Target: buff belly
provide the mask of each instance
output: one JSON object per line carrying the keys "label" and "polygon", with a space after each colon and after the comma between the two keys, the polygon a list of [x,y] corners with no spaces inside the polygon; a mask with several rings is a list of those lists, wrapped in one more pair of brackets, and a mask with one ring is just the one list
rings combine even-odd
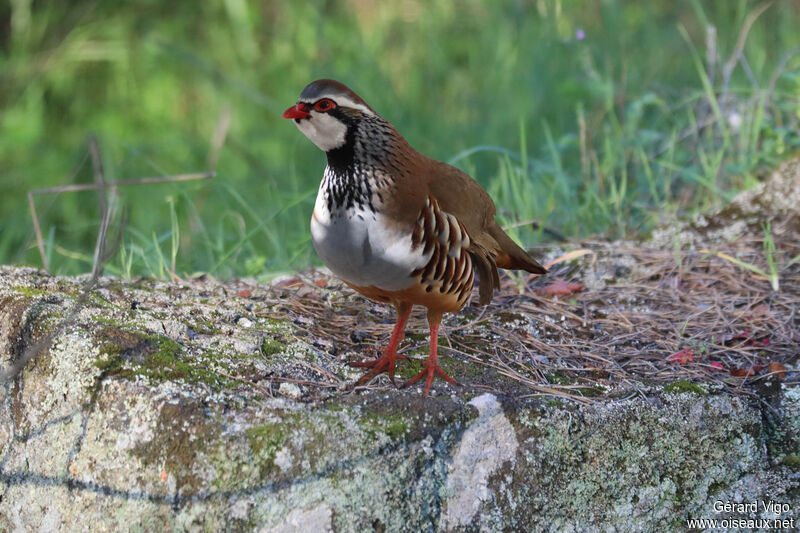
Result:
{"label": "buff belly", "polygon": [[412,245],[410,233],[392,229],[381,214],[365,209],[357,208],[330,213],[323,202],[318,201],[311,220],[311,233],[314,249],[327,267],[339,278],[351,285],[361,287],[374,287],[384,291],[401,291],[410,287],[416,280],[410,274],[427,262],[419,246],[416,251]]}

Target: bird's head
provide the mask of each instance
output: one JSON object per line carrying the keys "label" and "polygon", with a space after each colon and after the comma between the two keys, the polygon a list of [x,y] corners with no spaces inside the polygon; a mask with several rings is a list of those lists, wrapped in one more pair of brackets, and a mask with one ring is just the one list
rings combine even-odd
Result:
{"label": "bird's head", "polygon": [[348,134],[358,122],[366,117],[376,117],[377,113],[362,100],[356,93],[340,82],[328,78],[312,82],[303,89],[296,104],[285,111],[282,118],[293,120],[301,132],[323,151],[328,152],[343,147],[347,141]]}

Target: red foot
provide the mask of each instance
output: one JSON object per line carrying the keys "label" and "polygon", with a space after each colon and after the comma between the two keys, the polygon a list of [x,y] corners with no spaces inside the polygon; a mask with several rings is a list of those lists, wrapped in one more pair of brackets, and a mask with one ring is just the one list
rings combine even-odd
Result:
{"label": "red foot", "polygon": [[376,376],[384,371],[388,371],[392,383],[394,384],[395,362],[401,359],[407,359],[407,357],[396,353],[397,348],[404,336],[404,329],[411,311],[411,305],[403,302],[396,304],[398,319],[388,345],[381,357],[373,360],[362,362],[351,362],[349,366],[372,368],[366,373],[356,382],[355,386],[365,385]]}
{"label": "red foot", "polygon": [[418,381],[423,377],[427,377],[423,395],[427,395],[429,392],[433,382],[434,376],[437,375],[452,384],[459,386],[460,384],[455,380],[446,374],[436,362],[431,362],[430,359],[425,362],[425,367],[422,371],[412,378],[403,383],[400,388],[405,388]]}
{"label": "red foot", "polygon": [[372,368],[367,372],[356,382],[356,386],[364,385],[383,372],[388,371],[390,379],[394,384],[395,366],[395,362],[398,360],[408,359],[405,355],[401,355],[389,353],[386,353],[377,359],[361,362],[350,362],[348,366],[355,367]]}

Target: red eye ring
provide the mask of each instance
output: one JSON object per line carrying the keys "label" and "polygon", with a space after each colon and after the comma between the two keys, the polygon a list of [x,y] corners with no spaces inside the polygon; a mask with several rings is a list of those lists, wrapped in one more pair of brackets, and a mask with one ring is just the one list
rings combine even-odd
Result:
{"label": "red eye ring", "polygon": [[314,104],[314,110],[321,112],[327,112],[331,110],[336,108],[336,103],[329,99],[325,98],[318,101]]}

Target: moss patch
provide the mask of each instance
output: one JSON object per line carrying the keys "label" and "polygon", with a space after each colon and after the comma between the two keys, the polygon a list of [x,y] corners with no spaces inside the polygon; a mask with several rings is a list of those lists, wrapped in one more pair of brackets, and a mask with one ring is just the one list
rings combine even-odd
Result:
{"label": "moss patch", "polygon": [[[478,364],[447,356],[439,356],[439,363],[443,370],[457,381],[462,381],[474,379],[483,375],[487,372],[487,368]],[[396,365],[396,375],[405,380],[415,377],[420,372],[424,369],[425,362],[428,357],[428,347],[412,350],[406,354],[410,358],[406,360],[399,360]],[[437,381],[442,378],[436,377]]]}
{"label": "moss patch", "polygon": [[218,334],[222,331],[220,327],[212,321],[207,319],[198,319],[193,322],[186,322],[185,325],[197,333],[208,335]]}
{"label": "moss patch", "polygon": [[252,427],[246,430],[246,433],[250,446],[254,453],[268,459],[273,459],[275,455],[284,445],[290,434],[291,421],[281,421],[283,422],[270,423]]}
{"label": "moss patch", "polygon": [[679,380],[664,386],[664,392],[671,393],[690,393],[702,396],[706,396],[707,392],[701,385],[684,380]]}
{"label": "moss patch", "polygon": [[440,363],[443,368],[447,367],[451,370],[447,374],[457,380],[461,379],[476,378],[487,373],[487,368],[482,365],[452,357],[440,357]]}
{"label": "moss patch", "polygon": [[392,413],[370,413],[359,420],[358,423],[362,430],[373,439],[378,432],[383,433],[394,441],[408,433],[409,429],[407,421],[400,415]]}
{"label": "moss patch", "polygon": [[291,327],[291,320],[280,319],[271,317],[265,317],[264,319],[266,323],[266,329],[271,332],[280,333],[290,332],[292,328]]}
{"label": "moss patch", "polygon": [[113,305],[96,291],[89,291],[89,301],[95,306],[102,309],[111,309],[116,306]]}
{"label": "moss patch", "polygon": [[252,451],[252,463],[258,470],[261,478],[273,478],[280,468],[275,462],[277,452],[286,447],[292,448],[293,435],[298,435],[309,460],[306,466],[312,469],[327,456],[327,447],[330,441],[339,442],[325,427],[316,427],[316,424],[301,413],[281,413],[278,421],[265,423],[248,428],[245,433]]}
{"label": "moss patch", "polygon": [[191,383],[203,383],[218,391],[238,384],[234,381],[221,376],[209,368],[209,357],[200,357],[193,361],[201,364],[193,364],[181,357],[183,347],[165,336],[127,331],[116,327],[106,327],[98,334],[98,338],[103,340],[100,351],[103,356],[94,363],[107,375],[130,379],[138,375],[157,382],[180,380]]}
{"label": "moss patch", "polygon": [[557,370],[549,372],[543,372],[548,382],[559,385],[572,384],[575,382],[575,379],[568,376],[561,370]]}
{"label": "moss patch", "polygon": [[781,458],[781,463],[785,465],[794,470],[800,470],[800,455],[796,455],[792,454],[793,455],[787,455]]}
{"label": "moss patch", "polygon": [[605,392],[603,388],[597,387],[579,387],[572,390],[582,396],[591,398],[592,397],[598,397]]}
{"label": "moss patch", "polygon": [[47,291],[43,290],[32,287],[22,286],[11,286],[10,289],[14,291],[22,294],[29,297],[37,297],[46,295],[51,294]]}
{"label": "moss patch", "polygon": [[405,360],[401,360],[396,363],[396,368],[395,372],[397,376],[405,380],[409,379],[415,376],[424,369],[424,359],[412,358],[411,356],[416,354],[408,353],[409,359]]}

